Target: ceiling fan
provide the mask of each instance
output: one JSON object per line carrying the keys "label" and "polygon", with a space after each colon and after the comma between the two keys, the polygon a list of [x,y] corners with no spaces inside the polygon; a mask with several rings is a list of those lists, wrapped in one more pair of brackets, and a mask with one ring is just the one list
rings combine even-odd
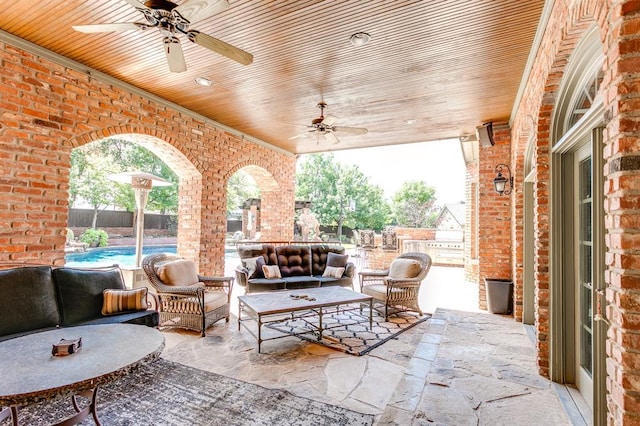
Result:
{"label": "ceiling fan", "polygon": [[316,105],[321,111],[320,117],[312,120],[311,125],[306,126],[312,129],[304,133],[290,138],[289,139],[305,138],[310,134],[315,133],[318,142],[320,136],[323,136],[325,140],[331,143],[336,144],[340,142],[336,135],[333,133],[338,132],[356,135],[365,134],[369,131],[365,128],[338,126],[333,125],[338,121],[337,117],[330,115],[324,116],[324,110],[327,106],[325,102],[321,102]]}
{"label": "ceiling fan", "polygon": [[73,29],[80,32],[87,33],[114,32],[134,30],[148,30],[156,27],[163,36],[164,49],[168,63],[171,72],[181,72],[186,71],[186,65],[181,44],[177,36],[183,33],[192,42],[244,65],[252,64],[253,58],[251,54],[213,37],[195,30],[190,30],[189,26],[193,23],[207,18],[228,8],[229,4],[227,0],[187,0],[179,5],[167,0],[148,0],[143,3],[137,0],[124,0],[143,14],[147,22],[143,23],[133,22],[86,25],[74,25]]}

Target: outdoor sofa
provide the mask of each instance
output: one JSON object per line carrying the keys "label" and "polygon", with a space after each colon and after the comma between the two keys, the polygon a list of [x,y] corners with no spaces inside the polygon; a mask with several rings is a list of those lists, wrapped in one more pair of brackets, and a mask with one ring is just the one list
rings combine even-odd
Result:
{"label": "outdoor sofa", "polygon": [[303,243],[281,244],[264,242],[266,243],[238,244],[237,249],[241,263],[235,270],[237,283],[245,289],[246,293],[315,287],[332,286],[353,287],[353,278],[355,274],[355,265],[349,260],[344,248],[340,245],[313,243]]}
{"label": "outdoor sofa", "polygon": [[63,327],[96,324],[128,323],[154,327],[158,325],[158,312],[147,308],[147,288],[132,290],[126,290],[121,270],[117,266],[105,268],[89,269],[43,266],[21,266],[8,269],[0,270],[0,341],[36,332]]}

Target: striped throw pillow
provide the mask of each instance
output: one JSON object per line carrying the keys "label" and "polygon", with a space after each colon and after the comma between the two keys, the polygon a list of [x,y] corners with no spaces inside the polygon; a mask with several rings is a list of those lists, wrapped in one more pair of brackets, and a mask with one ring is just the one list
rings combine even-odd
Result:
{"label": "striped throw pillow", "polygon": [[120,313],[138,311],[147,309],[147,293],[148,289],[145,287],[140,287],[142,288],[127,290],[105,289],[103,292],[103,299],[102,315],[111,315]]}

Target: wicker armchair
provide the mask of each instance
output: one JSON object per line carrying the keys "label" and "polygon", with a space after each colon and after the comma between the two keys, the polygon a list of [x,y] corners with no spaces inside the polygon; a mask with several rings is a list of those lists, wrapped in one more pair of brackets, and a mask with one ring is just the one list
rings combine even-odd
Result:
{"label": "wicker armchair", "polygon": [[390,313],[395,313],[409,310],[424,315],[418,304],[418,297],[420,286],[430,270],[432,262],[430,256],[424,253],[409,252],[401,255],[394,260],[387,271],[375,271],[369,276],[365,271],[361,277],[361,292],[373,297],[375,303],[384,305],[384,315],[386,321]]}
{"label": "wicker armchair", "polygon": [[156,289],[158,300],[158,309],[160,317],[159,328],[184,328],[199,331],[205,337],[205,330],[219,320],[224,319],[228,323],[230,314],[230,301],[234,277],[207,277],[196,274],[193,262],[185,260],[175,255],[155,254],[144,258],[142,264],[143,269],[151,284]]}

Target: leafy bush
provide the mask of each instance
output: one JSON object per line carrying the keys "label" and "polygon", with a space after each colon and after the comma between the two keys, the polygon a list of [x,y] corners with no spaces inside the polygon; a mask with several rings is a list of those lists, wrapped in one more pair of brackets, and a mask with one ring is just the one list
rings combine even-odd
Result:
{"label": "leafy bush", "polygon": [[107,246],[108,242],[108,236],[107,232],[101,229],[96,230],[96,229],[89,228],[84,232],[80,238],[81,241],[92,246],[96,246],[103,247]]}

